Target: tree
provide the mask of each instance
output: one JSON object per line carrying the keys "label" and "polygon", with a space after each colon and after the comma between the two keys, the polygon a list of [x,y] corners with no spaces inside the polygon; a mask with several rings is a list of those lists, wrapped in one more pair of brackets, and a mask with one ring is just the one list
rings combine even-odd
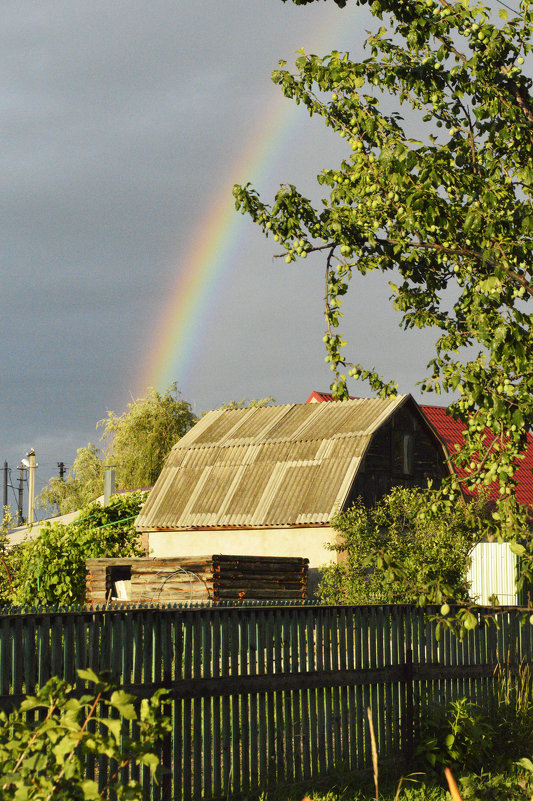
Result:
{"label": "tree", "polygon": [[178,383],[174,382],[161,394],[151,387],[146,396],[128,404],[127,411],[120,416],[109,410],[106,417],[97,424],[103,428],[102,439],[110,438],[110,444],[106,456],[106,462],[115,464],[117,469],[117,486],[123,489],[138,488],[151,485],[156,481],[166,457],[175,443],[193,426],[197,419],[188,402],[179,399]]}
{"label": "tree", "polygon": [[[153,696],[137,705],[135,697],[111,685],[107,679],[89,669],[78,671],[79,678],[95,684],[82,695],[63,680],[54,676],[32,696],[27,696],[17,710],[0,713],[0,784],[3,801],[50,801],[105,801],[116,800],[141,801],[146,795],[139,780],[123,777],[134,765],[138,776],[140,767],[144,765],[156,776],[161,773],[159,752],[162,739],[170,730],[170,721],[162,712],[161,707],[166,695],[166,690],[157,690]],[[98,764],[99,782],[88,777],[87,764]]]}
{"label": "tree", "polygon": [[252,399],[250,400],[246,397],[239,401],[232,400],[221,405],[221,409],[238,409],[260,407],[268,406],[276,400],[271,396],[260,399]]}
{"label": "tree", "polygon": [[[366,508],[360,499],[350,509],[337,515],[330,524],[341,534],[337,543],[330,545],[331,549],[347,554],[344,562],[324,568],[318,591],[319,596],[329,603],[367,604],[372,603],[425,603],[428,585],[439,588],[432,599],[441,604],[448,601],[463,602],[468,600],[467,572],[469,565],[469,555],[483,525],[483,506],[479,503],[467,505],[462,503],[445,515],[439,510],[432,512],[432,494],[418,489],[395,487],[374,508]],[[396,564],[396,569],[390,570],[390,564]]]}
{"label": "tree", "polygon": [[105,465],[115,465],[117,489],[136,489],[152,485],[158,477],[165,459],[172,447],[197,421],[188,402],[180,400],[176,382],[161,394],[152,388],[145,397],[128,404],[127,410],[120,415],[108,410],[107,417],[96,424],[104,430],[101,439],[109,441],[105,453],[91,443],[77,450],[77,456],[65,479],[52,477],[37,499],[41,506],[58,505],[61,514],[77,510],[103,493]]}
{"label": "tree", "polygon": [[[392,278],[393,306],[400,314],[403,328],[433,328],[438,334],[435,354],[422,390],[460,393],[449,411],[468,425],[465,445],[456,459],[466,470],[465,484],[472,490],[494,481],[499,484],[499,501],[492,517],[496,534],[513,539],[526,531],[526,512],[516,504],[514,477],[517,459],[533,426],[533,332],[527,306],[532,294],[533,99],[525,59],[532,50],[533,11],[528,0],[520,2],[520,12],[509,14],[501,3],[496,19],[489,7],[451,0],[354,0],[362,5],[368,2],[375,17],[387,23],[368,37],[364,61],[336,51],[322,57],[301,52],[291,73],[282,61],[272,76],[285,95],[317,115],[347,143],[347,155],[337,167],[323,169],[316,180],[328,192],[320,205],[314,205],[292,185],[282,185],[271,205],[265,203],[251,185],[233,187],[236,206],[283,246],[287,263],[317,250],[324,254],[327,290],[325,306],[327,359],[336,376],[331,389],[337,398],[346,397],[349,377],[366,379],[380,395],[395,393],[396,383],[381,378],[374,368],[347,360],[340,328],[342,298],[348,291],[352,274],[378,270]],[[455,503],[460,481],[455,476],[445,487],[449,503]],[[383,98],[394,106],[391,112],[379,110]],[[300,6],[314,0],[292,0]],[[348,0],[333,0],[342,8]],[[487,429],[496,435],[488,442]]]}
{"label": "tree", "polygon": [[81,508],[103,493],[104,483],[104,468],[103,455],[100,449],[90,443],[86,446],[77,449],[77,455],[65,479],[52,477],[37,498],[38,504],[42,507],[57,505],[61,514],[72,512]]}

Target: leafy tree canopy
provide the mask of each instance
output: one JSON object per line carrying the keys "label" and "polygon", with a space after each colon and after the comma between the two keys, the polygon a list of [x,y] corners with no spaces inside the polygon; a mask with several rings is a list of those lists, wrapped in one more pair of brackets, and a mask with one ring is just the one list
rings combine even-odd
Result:
{"label": "leafy tree canopy", "polygon": [[151,388],[146,396],[129,404],[126,412],[119,416],[110,410],[106,418],[97,424],[103,428],[102,440],[109,438],[110,442],[105,461],[116,465],[117,486],[122,489],[139,488],[155,483],[166,457],[175,443],[193,426],[197,419],[193,413],[189,403],[180,399],[177,383],[173,382],[167,390],[162,394]]}
{"label": "leafy tree canopy", "polygon": [[[533,293],[532,269],[533,115],[531,59],[533,16],[529,0],[521,0],[516,13],[500,5],[497,15],[481,4],[443,0],[352,0],[369,6],[375,18],[385,23],[367,37],[365,54],[358,60],[336,51],[322,57],[301,51],[291,72],[282,61],[271,77],[286,95],[319,117],[346,142],[346,156],[337,166],[325,167],[316,179],[325,192],[320,205],[314,205],[292,185],[282,185],[271,204],[265,203],[251,185],[234,187],[235,204],[283,247],[287,263],[319,250],[324,254],[327,284],[325,345],[335,379],[331,388],[336,397],[346,397],[349,377],[366,379],[381,396],[395,392],[396,384],[379,376],[374,368],[348,360],[340,329],[342,301],[353,274],[379,270],[392,278],[393,306],[400,314],[403,328],[433,328],[439,337],[423,390],[460,394],[449,410],[468,424],[465,446],[457,458],[466,470],[466,484],[474,489],[496,480],[501,498],[492,518],[498,534],[514,537],[526,527],[525,512],[516,505],[513,481],[516,460],[533,425],[533,334],[527,305]],[[446,488],[450,498],[459,491],[457,477]],[[486,428],[496,435],[489,444],[485,439]],[[314,0],[292,0],[303,5]],[[334,0],[341,7],[348,0]]]}
{"label": "leafy tree canopy", "polygon": [[260,399],[252,399],[244,398],[240,401],[232,400],[222,404],[221,409],[238,409],[258,407],[263,407],[275,402],[275,399],[271,396]]}
{"label": "leafy tree canopy", "polygon": [[460,504],[443,516],[441,509],[432,510],[433,493],[416,489],[396,487],[373,508],[366,508],[360,499],[348,510],[337,515],[331,524],[339,533],[339,540],[330,548],[345,554],[345,561],[324,569],[318,591],[319,596],[329,603],[367,604],[372,603],[413,603],[424,605],[427,600],[428,585],[436,587],[431,599],[441,604],[448,601],[463,602],[468,600],[467,572],[469,565],[469,554],[484,524],[482,503]]}
{"label": "leafy tree canopy", "polygon": [[106,465],[114,465],[116,469],[116,483],[118,489],[139,489],[153,484],[160,473],[164,460],[173,446],[197,421],[189,403],[180,399],[176,381],[162,394],[151,388],[145,397],[128,404],[127,410],[120,415],[108,410],[107,417],[96,424],[104,430],[101,439],[107,441],[108,446],[105,452],[90,443],[77,451],[77,456],[65,479],[52,477],[37,499],[40,506],[58,506],[61,514],[77,510],[102,494],[104,490],[104,473]]}
{"label": "leafy tree canopy", "polygon": [[61,514],[66,514],[80,509],[103,493],[104,485],[104,468],[103,455],[100,449],[90,443],[86,446],[77,449],[77,455],[64,480],[53,476],[37,498],[38,504],[42,507],[58,505]]}

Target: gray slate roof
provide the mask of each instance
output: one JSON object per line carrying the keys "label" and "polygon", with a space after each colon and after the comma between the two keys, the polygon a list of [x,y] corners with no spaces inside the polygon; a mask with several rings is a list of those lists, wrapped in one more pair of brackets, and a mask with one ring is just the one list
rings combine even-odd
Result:
{"label": "gray slate roof", "polygon": [[358,399],[342,402],[272,406],[232,410],[217,410],[207,413],[173,448],[158,479],[136,521],[137,528],[142,531],[220,527],[265,527],[327,524],[346,499],[372,435],[410,396],[405,395],[387,399]]}

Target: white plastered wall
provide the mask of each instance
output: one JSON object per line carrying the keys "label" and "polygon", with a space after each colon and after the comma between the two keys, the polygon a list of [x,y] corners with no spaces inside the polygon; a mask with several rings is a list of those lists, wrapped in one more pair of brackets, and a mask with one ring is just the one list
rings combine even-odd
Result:
{"label": "white plastered wall", "polygon": [[149,556],[159,558],[181,556],[196,556],[220,553],[225,554],[267,556],[291,556],[309,558],[309,568],[317,568],[323,565],[337,562],[337,552],[326,549],[326,543],[334,541],[336,534],[328,525],[318,527],[235,530],[206,530],[158,532],[150,532],[148,538]]}

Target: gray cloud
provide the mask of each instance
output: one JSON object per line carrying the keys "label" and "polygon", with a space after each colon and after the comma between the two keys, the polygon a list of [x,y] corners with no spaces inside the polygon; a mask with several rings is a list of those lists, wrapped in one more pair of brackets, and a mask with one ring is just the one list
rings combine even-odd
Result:
{"label": "gray cloud", "polygon": [[[290,60],[298,46],[317,53],[334,46],[358,48],[369,22],[367,14],[356,8],[340,11],[329,2],[304,8],[261,0],[79,0],[3,3],[0,36],[0,248],[1,260],[0,327],[3,354],[2,387],[0,394],[0,456],[15,464],[30,445],[38,448],[40,486],[54,471],[57,460],[71,463],[77,447],[96,439],[95,424],[111,408],[120,412],[138,389],[139,367],[154,346],[152,336],[193,238],[226,180],[228,198],[234,178],[229,172],[249,144],[279,90],[270,83],[270,73],[281,56]],[[240,248],[220,283],[217,299],[204,323],[193,366],[182,389],[199,412],[233,398],[273,395],[281,402],[304,401],[312,389],[328,387],[330,373],[323,361],[322,328],[323,267],[319,259],[288,268],[283,261],[273,260],[274,245],[243,218],[239,224]],[[340,144],[315,119],[308,121],[302,109],[302,121],[289,129],[268,170],[250,176],[268,196],[283,181],[292,181],[316,197],[315,173],[341,158]],[[345,330],[370,361],[377,348],[386,369],[397,367],[400,349],[394,320],[383,308],[388,292],[379,281],[366,285],[364,303],[351,306]],[[420,366],[412,348],[403,368],[406,389],[410,389]]]}

